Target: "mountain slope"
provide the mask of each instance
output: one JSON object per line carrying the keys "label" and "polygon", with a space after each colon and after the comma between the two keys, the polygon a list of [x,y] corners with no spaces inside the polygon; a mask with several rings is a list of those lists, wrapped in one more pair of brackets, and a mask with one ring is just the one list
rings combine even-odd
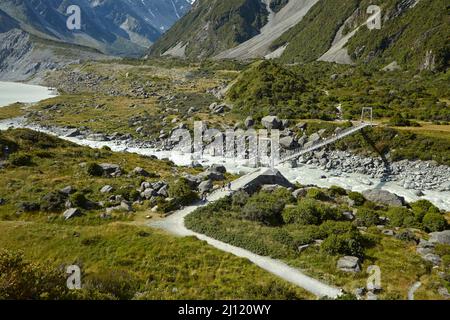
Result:
{"label": "mountain slope", "polygon": [[257,35],[266,22],[269,14],[265,3],[260,0],[197,0],[193,5],[192,9],[152,46],[150,53],[157,56],[166,54],[196,58],[204,58],[216,55],[227,49],[231,48]]}
{"label": "mountain slope", "polygon": [[[215,0],[202,0],[195,4],[193,9],[159,40],[150,50],[153,55],[172,55],[191,58],[245,59],[264,58],[277,58],[284,63],[306,63],[318,60],[346,64],[371,64],[378,68],[394,63],[408,69],[444,70],[448,68],[450,24],[448,0],[380,0],[375,2],[382,10],[382,28],[378,30],[369,30],[366,23],[370,16],[367,12],[368,7],[374,4],[374,0],[238,0],[228,1],[225,6]],[[261,23],[254,25],[255,18]],[[253,13],[248,12],[252,7]]]}
{"label": "mountain slope", "polygon": [[260,34],[237,46],[219,54],[215,58],[222,59],[232,59],[236,58],[241,59],[248,59],[260,57],[263,57],[271,53],[270,47],[272,42],[277,39],[303,19],[303,18],[308,12],[319,0],[298,0],[285,2],[283,7],[274,7],[278,11],[276,12],[272,10],[273,4],[277,2],[265,0],[268,7],[269,15],[267,24],[260,30]]}
{"label": "mountain slope", "polygon": [[[63,0],[1,0],[0,9],[11,18],[19,22],[21,29],[29,33],[43,38],[92,47],[108,54],[121,55],[133,55],[137,56],[145,51],[155,40],[190,8],[190,3],[186,0],[143,0],[139,1],[127,0],[75,0],[71,1]],[[81,8],[82,30],[74,32],[66,28],[66,10],[69,5],[77,5]]]}

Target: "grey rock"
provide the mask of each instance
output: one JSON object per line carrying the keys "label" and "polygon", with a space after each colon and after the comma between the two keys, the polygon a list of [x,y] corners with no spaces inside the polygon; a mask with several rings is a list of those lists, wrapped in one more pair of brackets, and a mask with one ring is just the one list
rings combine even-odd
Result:
{"label": "grey rock", "polygon": [[315,133],[311,135],[308,140],[308,143],[315,143],[321,140],[321,136],[317,133]]}
{"label": "grey rock", "polygon": [[130,202],[126,201],[122,201],[120,205],[120,210],[123,211],[127,212],[131,212],[133,211],[132,204]]}
{"label": "grey rock", "polygon": [[296,147],[296,143],[293,137],[292,136],[289,136],[281,138],[279,142],[282,147],[286,149],[292,149]]}
{"label": "grey rock", "polygon": [[120,166],[116,164],[103,163],[99,165],[103,170],[106,173],[110,175],[115,175],[119,173],[121,173],[122,170]]}
{"label": "grey rock", "polygon": [[450,230],[444,230],[446,231],[430,233],[430,240],[428,240],[432,243],[437,243],[450,245]]}
{"label": "grey rock", "polygon": [[68,195],[72,194],[76,192],[76,189],[71,186],[68,186],[60,190],[60,192],[66,195]]}
{"label": "grey rock", "polygon": [[76,137],[81,135],[81,132],[77,129],[73,129],[69,131],[66,135],[66,137]]}
{"label": "grey rock", "polygon": [[351,272],[356,273],[361,271],[360,262],[360,261],[358,257],[348,256],[344,256],[338,260],[337,267],[340,270],[346,272]]}
{"label": "grey rock", "polygon": [[373,301],[374,301],[378,300],[378,296],[374,293],[372,292],[368,292],[366,295],[366,300]]}
{"label": "grey rock", "polygon": [[355,219],[355,215],[351,212],[343,212],[343,216],[348,220],[353,221]]}
{"label": "grey rock", "polygon": [[169,196],[168,187],[169,186],[165,185],[163,186],[159,189],[157,193],[158,195],[163,197],[167,197]]}
{"label": "grey rock", "polygon": [[280,129],[282,124],[278,117],[274,116],[266,116],[268,117],[264,117],[261,121],[262,126],[269,130],[276,129]]}
{"label": "grey rock", "polygon": [[433,265],[438,266],[441,264],[441,259],[438,255],[431,253],[429,253],[425,255],[424,254],[423,259],[432,263]]}
{"label": "grey rock", "polygon": [[255,122],[253,118],[249,116],[250,117],[247,117],[244,123],[246,128],[250,128],[254,126],[255,124]]}
{"label": "grey rock", "polygon": [[294,190],[292,194],[294,198],[298,199],[302,197],[305,197],[307,193],[307,190],[305,189],[299,188],[301,189]]}
{"label": "grey rock", "polygon": [[111,193],[114,189],[113,187],[109,185],[106,185],[102,187],[100,191],[102,193]]}
{"label": "grey rock", "polygon": [[385,190],[373,189],[374,190],[369,190],[365,191],[362,193],[366,199],[376,203],[381,203],[390,206],[403,206],[405,203],[405,199],[402,197],[396,195]]}
{"label": "grey rock", "polygon": [[144,169],[140,167],[135,167],[137,168],[133,169],[133,174],[137,176],[148,177],[150,176],[149,172],[148,172]]}
{"label": "grey rock", "polygon": [[308,249],[310,246],[309,244],[305,245],[302,245],[298,247],[298,252],[301,253]]}
{"label": "grey rock", "polygon": [[81,216],[81,211],[79,209],[75,208],[71,208],[67,210],[63,213],[65,220],[68,220],[78,216]]}
{"label": "grey rock", "polygon": [[213,183],[212,180],[208,180],[200,183],[198,187],[198,191],[202,194],[207,193],[211,191],[213,187]]}
{"label": "grey rock", "polygon": [[152,198],[152,197],[157,195],[157,194],[153,189],[149,188],[145,190],[141,193],[141,197],[144,198],[148,200]]}

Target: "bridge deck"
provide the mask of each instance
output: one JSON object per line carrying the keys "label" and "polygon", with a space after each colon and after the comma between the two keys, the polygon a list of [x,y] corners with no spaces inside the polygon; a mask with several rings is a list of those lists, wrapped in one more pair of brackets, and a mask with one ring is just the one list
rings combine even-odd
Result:
{"label": "bridge deck", "polygon": [[341,139],[365,128],[373,125],[370,123],[362,123],[357,126],[348,128],[342,131],[336,135],[316,144],[305,149],[301,148],[285,152],[283,157],[280,158],[279,164],[295,159],[305,154],[324,147],[337,141]]}

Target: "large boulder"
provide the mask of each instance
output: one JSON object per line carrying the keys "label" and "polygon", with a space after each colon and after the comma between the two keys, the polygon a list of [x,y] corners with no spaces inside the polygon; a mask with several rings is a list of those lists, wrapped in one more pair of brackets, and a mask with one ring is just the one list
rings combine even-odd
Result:
{"label": "large boulder", "polygon": [[200,183],[198,187],[198,192],[199,190],[200,194],[209,193],[213,188],[213,184],[212,180],[208,180]]}
{"label": "large boulder", "polygon": [[311,135],[308,140],[309,143],[316,143],[321,140],[321,135],[320,137],[319,133],[315,133]]}
{"label": "large boulder", "polygon": [[276,129],[280,129],[282,124],[282,123],[278,117],[274,116],[266,116],[268,117],[264,117],[261,121],[262,126],[269,130]]}
{"label": "large boulder", "polygon": [[297,146],[296,143],[295,139],[291,136],[289,136],[281,138],[279,142],[282,147],[286,149],[292,149],[296,147]]}
{"label": "large boulder", "polygon": [[99,165],[103,170],[103,172],[107,174],[108,175],[115,176],[119,176],[122,172],[122,170],[120,166],[116,164],[103,163]]}
{"label": "large boulder", "polygon": [[430,237],[429,242],[434,243],[445,244],[450,245],[450,230],[444,230],[446,231],[430,233]]}
{"label": "large boulder", "polygon": [[367,190],[362,193],[367,200],[377,203],[379,203],[390,206],[395,206],[399,207],[404,205],[405,204],[405,200],[404,198],[390,192],[383,190],[377,189],[373,189],[371,190]]}
{"label": "large boulder", "polygon": [[340,270],[346,272],[351,272],[356,273],[361,271],[360,263],[360,259],[358,257],[348,256],[344,256],[338,260],[337,267]]}
{"label": "large boulder", "polygon": [[294,186],[281,174],[279,170],[273,169],[261,169],[248,177],[248,181],[239,189],[241,189],[250,194],[254,193],[264,185],[276,185],[281,186],[287,188],[293,188]]}

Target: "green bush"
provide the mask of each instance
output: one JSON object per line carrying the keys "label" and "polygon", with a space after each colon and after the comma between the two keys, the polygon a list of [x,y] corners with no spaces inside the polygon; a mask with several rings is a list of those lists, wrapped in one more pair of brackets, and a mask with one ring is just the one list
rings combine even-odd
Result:
{"label": "green bush", "polygon": [[330,194],[333,196],[343,196],[347,195],[347,191],[343,188],[338,186],[331,186],[329,189]]}
{"label": "green bush", "polygon": [[413,211],[415,217],[418,222],[422,222],[423,219],[426,214],[430,212],[437,213],[441,211],[429,201],[427,200],[420,200],[418,201],[410,204],[411,207]]}
{"label": "green bush", "polygon": [[319,206],[317,202],[311,199],[304,199],[299,202],[298,206],[286,207],[282,214],[284,222],[288,224],[292,224],[294,223],[304,225],[319,225],[321,221],[321,215],[319,210]]}
{"label": "green bush", "polygon": [[362,194],[357,192],[350,192],[348,195],[349,198],[354,201],[355,205],[358,206],[362,206],[366,201],[366,200]]}
{"label": "green bush", "polygon": [[340,220],[342,217],[342,215],[338,209],[334,208],[312,199],[305,198],[300,200],[296,206],[288,207],[283,211],[283,219],[285,223],[290,224],[313,225],[318,225],[325,221],[330,220]]}
{"label": "green bush", "polygon": [[447,227],[447,222],[443,215],[440,214],[440,213],[430,212],[424,216],[423,221],[423,225],[426,231],[431,232],[435,232],[444,231]]}
{"label": "green bush", "polygon": [[315,240],[322,239],[326,238],[327,235],[322,232],[319,227],[320,226],[312,225],[307,225],[300,227],[296,227],[295,230],[290,230],[290,234],[294,242],[299,245],[303,245],[312,243]]}
{"label": "green bush", "polygon": [[312,189],[308,189],[307,193],[307,197],[311,199],[320,200],[327,200],[327,197],[325,193],[319,189],[315,188],[310,188]]}
{"label": "green bush", "polygon": [[92,162],[87,165],[87,172],[90,176],[99,177],[103,176],[104,172],[103,168],[99,165],[96,163],[95,163]]}
{"label": "green bush", "polygon": [[170,185],[169,189],[169,193],[170,197],[174,199],[178,204],[179,206],[183,206],[191,204],[199,199],[197,193],[192,190],[188,182],[185,178],[180,178],[174,183]]}
{"label": "green bush", "polygon": [[368,227],[378,225],[380,221],[378,214],[374,211],[366,208],[359,208],[358,211],[356,219],[356,223],[360,226]]}
{"label": "green bush", "polygon": [[321,224],[319,228],[320,235],[324,238],[334,234],[334,235],[343,234],[350,232],[357,232],[357,230],[355,226],[350,222],[346,221],[336,221],[328,220]]}
{"label": "green bush", "polygon": [[250,197],[246,192],[242,191],[237,191],[239,192],[234,193],[232,197],[232,205],[237,208],[245,206],[245,205]]}
{"label": "green bush", "polygon": [[19,152],[11,155],[10,155],[9,159],[9,163],[14,166],[19,167],[30,166],[32,163],[32,158],[29,154],[21,152]]}
{"label": "green bush", "polygon": [[252,221],[260,222],[266,225],[279,225],[282,221],[282,212],[286,205],[288,201],[287,199],[282,197],[282,192],[276,191],[271,193],[267,192],[260,192],[256,194],[251,197],[243,208],[241,212],[241,216],[245,219]]}
{"label": "green bush", "polygon": [[321,250],[329,254],[334,255],[346,255],[362,257],[364,252],[364,249],[362,243],[362,236],[356,231],[340,234],[333,234],[325,239],[321,246]]}
{"label": "green bush", "polygon": [[412,227],[414,223],[415,219],[413,213],[409,210],[405,208],[401,207],[391,207],[387,212],[387,216],[389,219],[389,223],[391,226],[398,227]]}

